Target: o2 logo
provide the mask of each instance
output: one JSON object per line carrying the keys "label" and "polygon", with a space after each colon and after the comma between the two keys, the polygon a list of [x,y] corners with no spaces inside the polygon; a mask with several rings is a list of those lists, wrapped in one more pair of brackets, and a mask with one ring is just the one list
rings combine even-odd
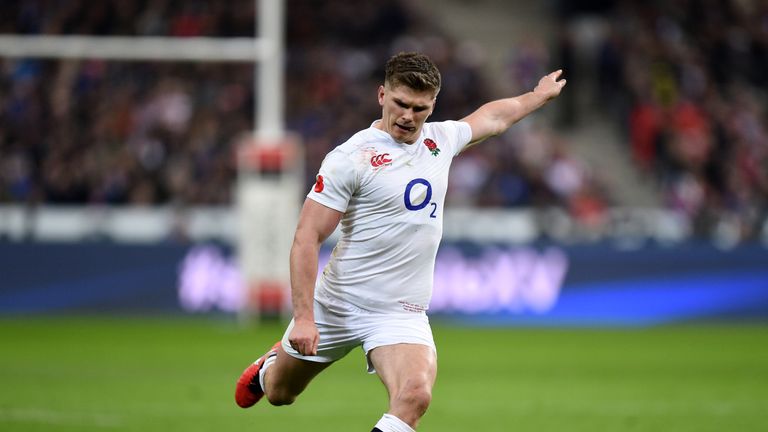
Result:
{"label": "o2 logo", "polygon": [[[423,209],[429,205],[432,207],[430,218],[436,218],[437,203],[430,202],[432,195],[432,186],[428,180],[421,178],[417,178],[410,181],[405,188],[404,199],[404,203],[406,208],[411,211],[418,211]],[[417,192],[425,188],[425,193],[418,194],[416,200],[423,195],[423,199],[417,203],[413,202],[411,197],[414,187],[417,187]]]}

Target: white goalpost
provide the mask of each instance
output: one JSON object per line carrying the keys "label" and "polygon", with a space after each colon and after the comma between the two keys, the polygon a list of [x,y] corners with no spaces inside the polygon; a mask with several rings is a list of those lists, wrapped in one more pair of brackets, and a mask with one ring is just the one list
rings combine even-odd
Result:
{"label": "white goalpost", "polygon": [[133,61],[137,60],[158,61],[240,62],[269,61],[275,48],[274,44],[262,38],[222,38],[200,37],[178,38],[172,37],[116,36],[48,35],[26,35],[0,34],[0,55],[7,57],[66,59],[98,58],[99,59]]}
{"label": "white goalpost", "polygon": [[93,59],[128,61],[251,62],[255,62],[254,90],[256,97],[253,134],[241,144],[238,150],[239,164],[235,196],[239,222],[237,229],[237,252],[245,288],[241,318],[247,320],[262,313],[281,315],[289,309],[289,250],[298,215],[303,175],[303,160],[299,139],[286,132],[284,126],[284,2],[280,0],[255,0],[257,4],[258,35],[252,38],[218,38],[204,37],[186,38],[164,37],[120,37],[0,34],[0,56],[8,58]]}

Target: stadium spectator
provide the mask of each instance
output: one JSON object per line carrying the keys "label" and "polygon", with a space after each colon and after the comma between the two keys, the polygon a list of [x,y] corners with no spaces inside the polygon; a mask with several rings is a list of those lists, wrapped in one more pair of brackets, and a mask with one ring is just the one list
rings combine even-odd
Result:
{"label": "stadium spectator", "polygon": [[[7,167],[0,176],[0,202],[60,204],[215,205],[232,203],[231,191],[236,175],[234,148],[240,135],[253,128],[253,65],[241,64],[214,64],[14,59],[0,59],[0,166]],[[359,128],[360,121],[376,116],[376,105],[370,103],[370,88],[375,88],[382,64],[393,52],[417,50],[433,57],[447,79],[434,118],[461,118],[491,94],[480,71],[483,66],[476,47],[453,41],[410,1],[373,2],[332,0],[320,2],[290,1],[287,6],[286,118],[288,128],[300,133],[306,147],[307,188],[325,153]],[[253,0],[222,2],[112,0],[93,5],[84,1],[61,1],[11,1],[0,17],[0,29],[5,33],[249,37],[255,33]],[[448,206],[569,206],[541,176],[555,160],[548,150],[532,166],[525,153],[535,146],[552,147],[558,136],[511,132],[492,145],[476,149],[456,167],[468,174],[485,171],[473,178],[457,178],[450,184]],[[529,88],[531,76],[544,72],[547,60],[541,45],[524,43],[510,60],[509,89]],[[524,127],[537,130],[535,123]]]}
{"label": "stadium spectator", "polygon": [[[666,206],[690,221],[696,233],[703,236],[712,236],[724,223],[733,226],[742,240],[758,238],[761,222],[768,212],[768,99],[768,3],[759,1],[737,1],[672,0],[645,2],[608,1],[596,2],[605,9],[587,12],[601,15],[606,28],[597,44],[595,65],[600,81],[596,97],[605,102],[619,122],[626,125],[631,152],[638,167],[656,179]],[[615,109],[618,99],[627,109]],[[563,10],[572,10],[574,6],[563,3]]]}

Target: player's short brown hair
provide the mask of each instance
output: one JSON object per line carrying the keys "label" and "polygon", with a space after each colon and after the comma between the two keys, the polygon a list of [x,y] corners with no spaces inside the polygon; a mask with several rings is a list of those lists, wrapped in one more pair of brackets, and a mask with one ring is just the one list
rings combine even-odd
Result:
{"label": "player's short brown hair", "polygon": [[400,85],[404,85],[411,89],[418,91],[433,91],[436,93],[440,90],[441,84],[441,76],[439,70],[429,57],[420,53],[412,52],[402,52],[388,59],[385,68],[385,83],[393,87]]}

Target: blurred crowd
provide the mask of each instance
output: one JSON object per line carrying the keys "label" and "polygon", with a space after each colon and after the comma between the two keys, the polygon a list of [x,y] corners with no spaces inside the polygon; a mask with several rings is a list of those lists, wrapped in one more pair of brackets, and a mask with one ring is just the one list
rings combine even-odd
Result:
{"label": "blurred crowd", "polygon": [[[242,136],[253,129],[253,65],[232,63],[122,62],[94,60],[71,61],[0,58],[0,202],[67,204],[161,204],[200,205],[232,203],[232,188],[237,174],[235,148]],[[383,77],[383,64],[395,52],[417,50],[432,56],[442,72],[444,82],[432,121],[462,118],[484,102],[501,96],[483,74],[483,48],[451,39],[431,17],[409,1],[289,0],[286,7],[287,21],[286,121],[288,129],[299,132],[306,147],[307,188],[326,153],[381,115],[374,94]],[[513,207],[561,205],[586,220],[602,213],[606,197],[585,166],[568,153],[566,143],[537,115],[490,143],[475,147],[456,160],[449,188],[448,205]],[[255,31],[253,0],[214,1],[190,0],[106,0],[101,2],[37,0],[5,2],[0,17],[0,33],[191,36],[252,36]],[[508,88],[529,91],[551,65],[546,48],[520,46],[510,59]]]}
{"label": "blurred crowd", "polygon": [[603,13],[605,28],[598,41],[596,58],[599,99],[625,125],[630,151],[637,166],[657,182],[665,205],[691,221],[694,231],[703,235],[731,233],[737,239],[755,238],[768,212],[768,2],[755,0],[667,0],[646,2],[616,1]]}
{"label": "blurred crowd", "polygon": [[[228,203],[231,198],[231,185],[236,172],[230,145],[237,135],[252,128],[252,102],[253,64],[235,64],[143,62],[107,62],[99,60],[67,61],[27,59],[3,59],[0,73],[0,201],[63,204],[85,204]],[[0,32],[30,34],[145,35],[194,36],[198,35],[245,36],[254,34],[254,1],[198,2],[120,0],[99,2],[31,0],[4,4],[0,20]]]}
{"label": "blurred crowd", "polygon": [[[0,203],[218,205],[231,203],[237,174],[236,145],[253,129],[254,64],[218,63],[16,59],[2,58],[0,62]],[[690,220],[699,234],[727,229],[746,239],[757,234],[768,209],[768,2],[753,0],[671,0],[662,2],[597,1],[602,29],[595,40],[596,97],[609,116],[625,126],[630,152],[638,168],[656,181],[664,205]],[[522,42],[511,48],[504,84],[487,81],[483,47],[455,40],[415,3],[401,0],[379,1],[287,1],[286,127],[299,133],[305,145],[307,187],[327,152],[381,115],[374,94],[383,77],[383,63],[395,52],[417,50],[432,56],[443,74],[443,85],[432,120],[460,119],[487,100],[528,91],[552,65],[549,51],[542,43]],[[537,114],[483,145],[472,148],[454,162],[447,205],[492,207],[561,206],[582,223],[600,225],[610,200],[599,180],[569,149],[568,142]],[[196,0],[111,0],[102,2],[38,0],[5,1],[0,19],[0,33],[244,37],[255,35],[254,0],[220,2]],[[562,56],[557,62],[567,65],[574,60]]]}

